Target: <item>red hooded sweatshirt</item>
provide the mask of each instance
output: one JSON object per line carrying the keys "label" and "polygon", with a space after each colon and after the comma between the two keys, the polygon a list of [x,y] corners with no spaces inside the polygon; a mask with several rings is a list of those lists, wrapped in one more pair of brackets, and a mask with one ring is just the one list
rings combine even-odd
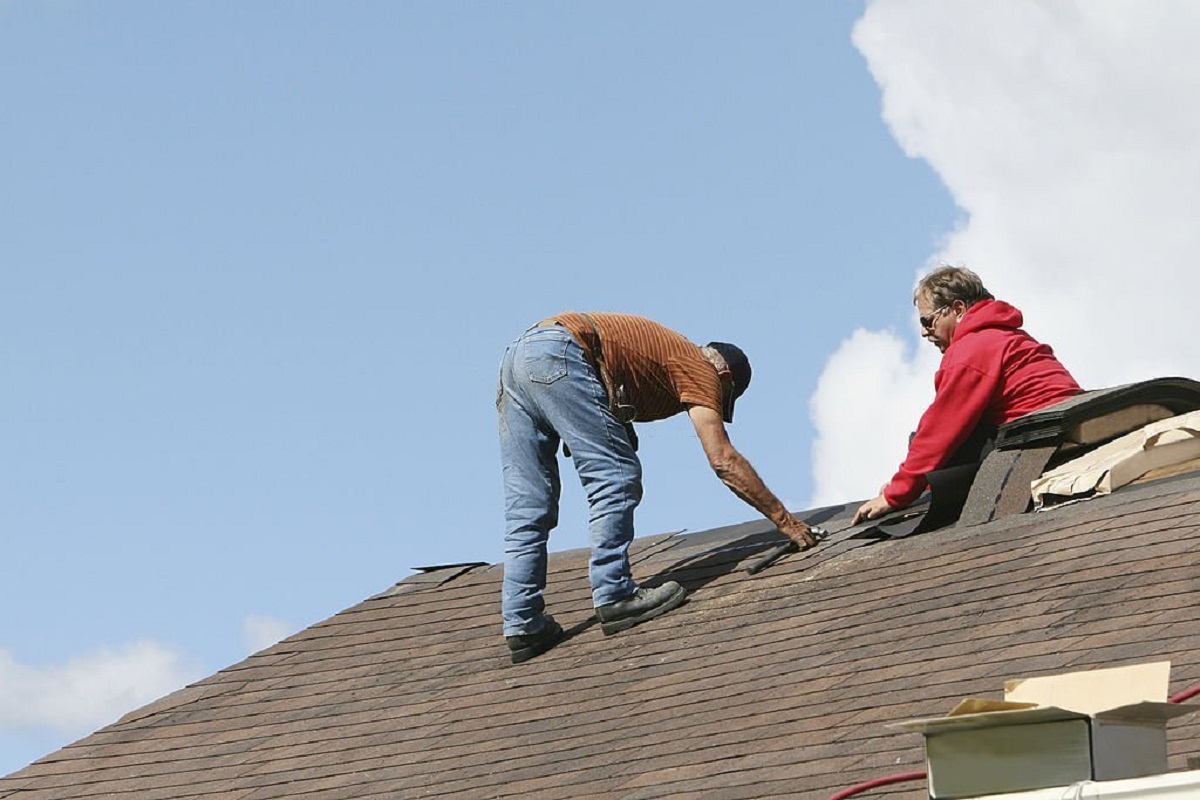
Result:
{"label": "red hooded sweatshirt", "polygon": [[956,327],[934,379],[935,399],[923,415],[910,442],[907,457],[884,490],[884,497],[893,508],[906,506],[915,500],[927,486],[926,474],[941,467],[967,439],[981,422],[996,426],[1071,397],[1082,390],[1064,366],[1054,357],[1051,347],[1036,341],[1020,328],[1024,318],[1019,310],[1003,301],[990,300],[973,303]]}

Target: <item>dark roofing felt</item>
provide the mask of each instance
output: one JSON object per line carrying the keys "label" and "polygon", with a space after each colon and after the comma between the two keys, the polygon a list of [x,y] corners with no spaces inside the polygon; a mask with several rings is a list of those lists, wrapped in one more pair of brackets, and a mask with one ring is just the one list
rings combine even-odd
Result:
{"label": "dark roofing felt", "polygon": [[[823,798],[857,781],[923,768],[921,736],[888,730],[887,722],[943,713],[964,696],[1000,697],[1005,678],[1166,659],[1173,661],[1172,693],[1200,683],[1200,571],[1200,478],[1192,476],[1137,486],[1089,502],[896,540],[873,541],[836,533],[815,552],[793,555],[753,576],[740,569],[774,536],[759,522],[693,535],[659,535],[635,541],[635,571],[640,578],[674,576],[694,590],[690,603],[657,620],[613,637],[603,637],[591,616],[583,551],[552,556],[549,607],[575,636],[545,655],[517,667],[508,663],[498,621],[499,565],[431,569],[0,780],[0,797],[31,798],[417,798],[430,797]],[[1184,769],[1187,755],[1200,752],[1199,714],[1169,723],[1170,768]],[[923,782],[878,789],[869,797],[925,798]],[[836,509],[827,527],[843,529],[848,509]]]}

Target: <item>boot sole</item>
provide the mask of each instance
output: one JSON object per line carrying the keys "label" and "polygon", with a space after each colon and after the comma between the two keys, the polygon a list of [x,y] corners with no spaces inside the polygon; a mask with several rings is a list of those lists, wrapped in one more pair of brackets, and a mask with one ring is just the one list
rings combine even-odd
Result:
{"label": "boot sole", "polygon": [[672,595],[664,602],[639,614],[629,616],[606,622],[601,622],[602,631],[606,636],[621,632],[644,622],[662,615],[676,608],[685,602],[688,596],[687,591],[681,587],[679,591]]}

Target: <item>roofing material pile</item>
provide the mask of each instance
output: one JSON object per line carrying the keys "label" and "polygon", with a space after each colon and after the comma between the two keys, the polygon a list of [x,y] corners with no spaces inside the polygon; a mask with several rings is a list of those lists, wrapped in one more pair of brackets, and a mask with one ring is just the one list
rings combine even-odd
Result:
{"label": "roofing material pile", "polygon": [[1032,483],[1031,492],[1036,508],[1040,508],[1066,498],[1080,498],[1109,493],[1139,478],[1153,470],[1183,463],[1200,458],[1200,410],[1154,422],[1105,444],[1044,474]]}
{"label": "roofing material pile", "polygon": [[996,449],[1003,450],[1069,443],[1091,445],[1123,433],[1157,419],[1200,409],[1200,382],[1180,377],[1165,377],[1110,388],[1086,392],[1043,410],[1026,415],[1001,426],[997,434]]}

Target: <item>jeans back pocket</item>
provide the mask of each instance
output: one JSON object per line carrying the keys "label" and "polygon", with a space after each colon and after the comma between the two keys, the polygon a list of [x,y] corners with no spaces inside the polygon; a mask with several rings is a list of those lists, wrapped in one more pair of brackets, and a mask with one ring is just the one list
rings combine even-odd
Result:
{"label": "jeans back pocket", "polygon": [[544,384],[552,383],[567,375],[567,351],[572,342],[569,338],[564,339],[557,331],[547,331],[553,335],[541,335],[527,336],[525,342],[525,369],[531,381]]}

